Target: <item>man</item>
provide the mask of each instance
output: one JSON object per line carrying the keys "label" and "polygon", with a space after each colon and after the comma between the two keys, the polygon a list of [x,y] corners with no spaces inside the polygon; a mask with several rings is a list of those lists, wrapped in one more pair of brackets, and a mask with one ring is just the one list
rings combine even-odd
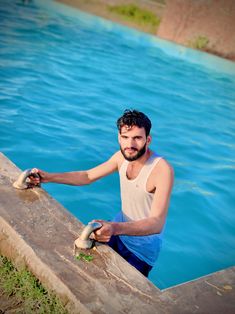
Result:
{"label": "man", "polygon": [[31,180],[34,184],[50,182],[67,184],[72,185],[85,185],[93,182],[116,171],[119,171],[121,189],[122,211],[116,216],[112,222],[96,220],[102,222],[102,227],[93,233],[95,240],[107,243],[130,263],[146,276],[154,265],[160,251],[162,234],[167,214],[168,206],[173,183],[173,170],[166,160],[159,156],[149,149],[151,141],[150,131],[151,127],[151,123],[149,119],[144,113],[134,110],[125,110],[124,114],[117,121],[118,133],[118,139],[120,146],[120,151],[116,152],[110,159],[94,168],[84,171],[80,171],[61,173],[50,173],[37,169],[40,179],[31,176]]}

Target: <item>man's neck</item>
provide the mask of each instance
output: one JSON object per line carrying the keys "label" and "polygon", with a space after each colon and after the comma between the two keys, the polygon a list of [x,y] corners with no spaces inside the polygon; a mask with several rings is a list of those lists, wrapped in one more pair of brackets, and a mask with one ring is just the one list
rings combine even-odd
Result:
{"label": "man's neck", "polygon": [[130,162],[130,163],[132,167],[135,167],[145,164],[145,162],[149,159],[153,152],[149,149],[147,149],[144,155],[139,158],[136,160]]}

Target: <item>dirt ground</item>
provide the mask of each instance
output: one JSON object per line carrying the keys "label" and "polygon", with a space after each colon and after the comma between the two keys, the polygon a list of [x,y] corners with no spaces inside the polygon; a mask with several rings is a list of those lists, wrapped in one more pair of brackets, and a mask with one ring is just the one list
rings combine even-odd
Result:
{"label": "dirt ground", "polygon": [[10,296],[9,298],[6,294],[5,295],[1,289],[0,290],[0,314],[16,314],[14,313],[21,314],[19,313],[23,314],[25,313],[22,306],[22,302],[21,302],[14,296]]}
{"label": "dirt ground", "polygon": [[164,16],[160,25],[157,35],[165,39],[176,42],[183,45],[186,45],[190,42],[196,41],[199,36],[207,39],[208,43],[204,49],[206,51],[234,61],[235,61],[235,0],[205,0],[201,1],[189,0],[171,0],[167,1]]}

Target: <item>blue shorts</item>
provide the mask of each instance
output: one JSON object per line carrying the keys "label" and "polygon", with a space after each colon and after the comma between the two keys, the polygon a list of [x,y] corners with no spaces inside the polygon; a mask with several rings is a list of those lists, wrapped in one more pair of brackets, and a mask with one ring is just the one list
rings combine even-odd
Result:
{"label": "blue shorts", "polygon": [[148,275],[150,271],[152,268],[152,266],[141,260],[134,254],[130,251],[128,249],[123,243],[118,236],[112,236],[109,242],[108,241],[108,245],[112,248],[128,262],[138,270],[145,276],[148,277]]}

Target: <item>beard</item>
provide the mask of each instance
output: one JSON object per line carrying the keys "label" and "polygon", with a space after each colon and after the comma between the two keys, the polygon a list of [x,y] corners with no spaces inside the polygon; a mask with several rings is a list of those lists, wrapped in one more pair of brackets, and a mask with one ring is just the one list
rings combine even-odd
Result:
{"label": "beard", "polygon": [[138,159],[144,155],[146,151],[146,142],[143,147],[139,150],[135,148],[131,148],[137,152],[134,156],[127,156],[125,152],[125,150],[124,150],[120,147],[121,152],[123,156],[126,160],[132,162],[130,161],[134,161]]}

